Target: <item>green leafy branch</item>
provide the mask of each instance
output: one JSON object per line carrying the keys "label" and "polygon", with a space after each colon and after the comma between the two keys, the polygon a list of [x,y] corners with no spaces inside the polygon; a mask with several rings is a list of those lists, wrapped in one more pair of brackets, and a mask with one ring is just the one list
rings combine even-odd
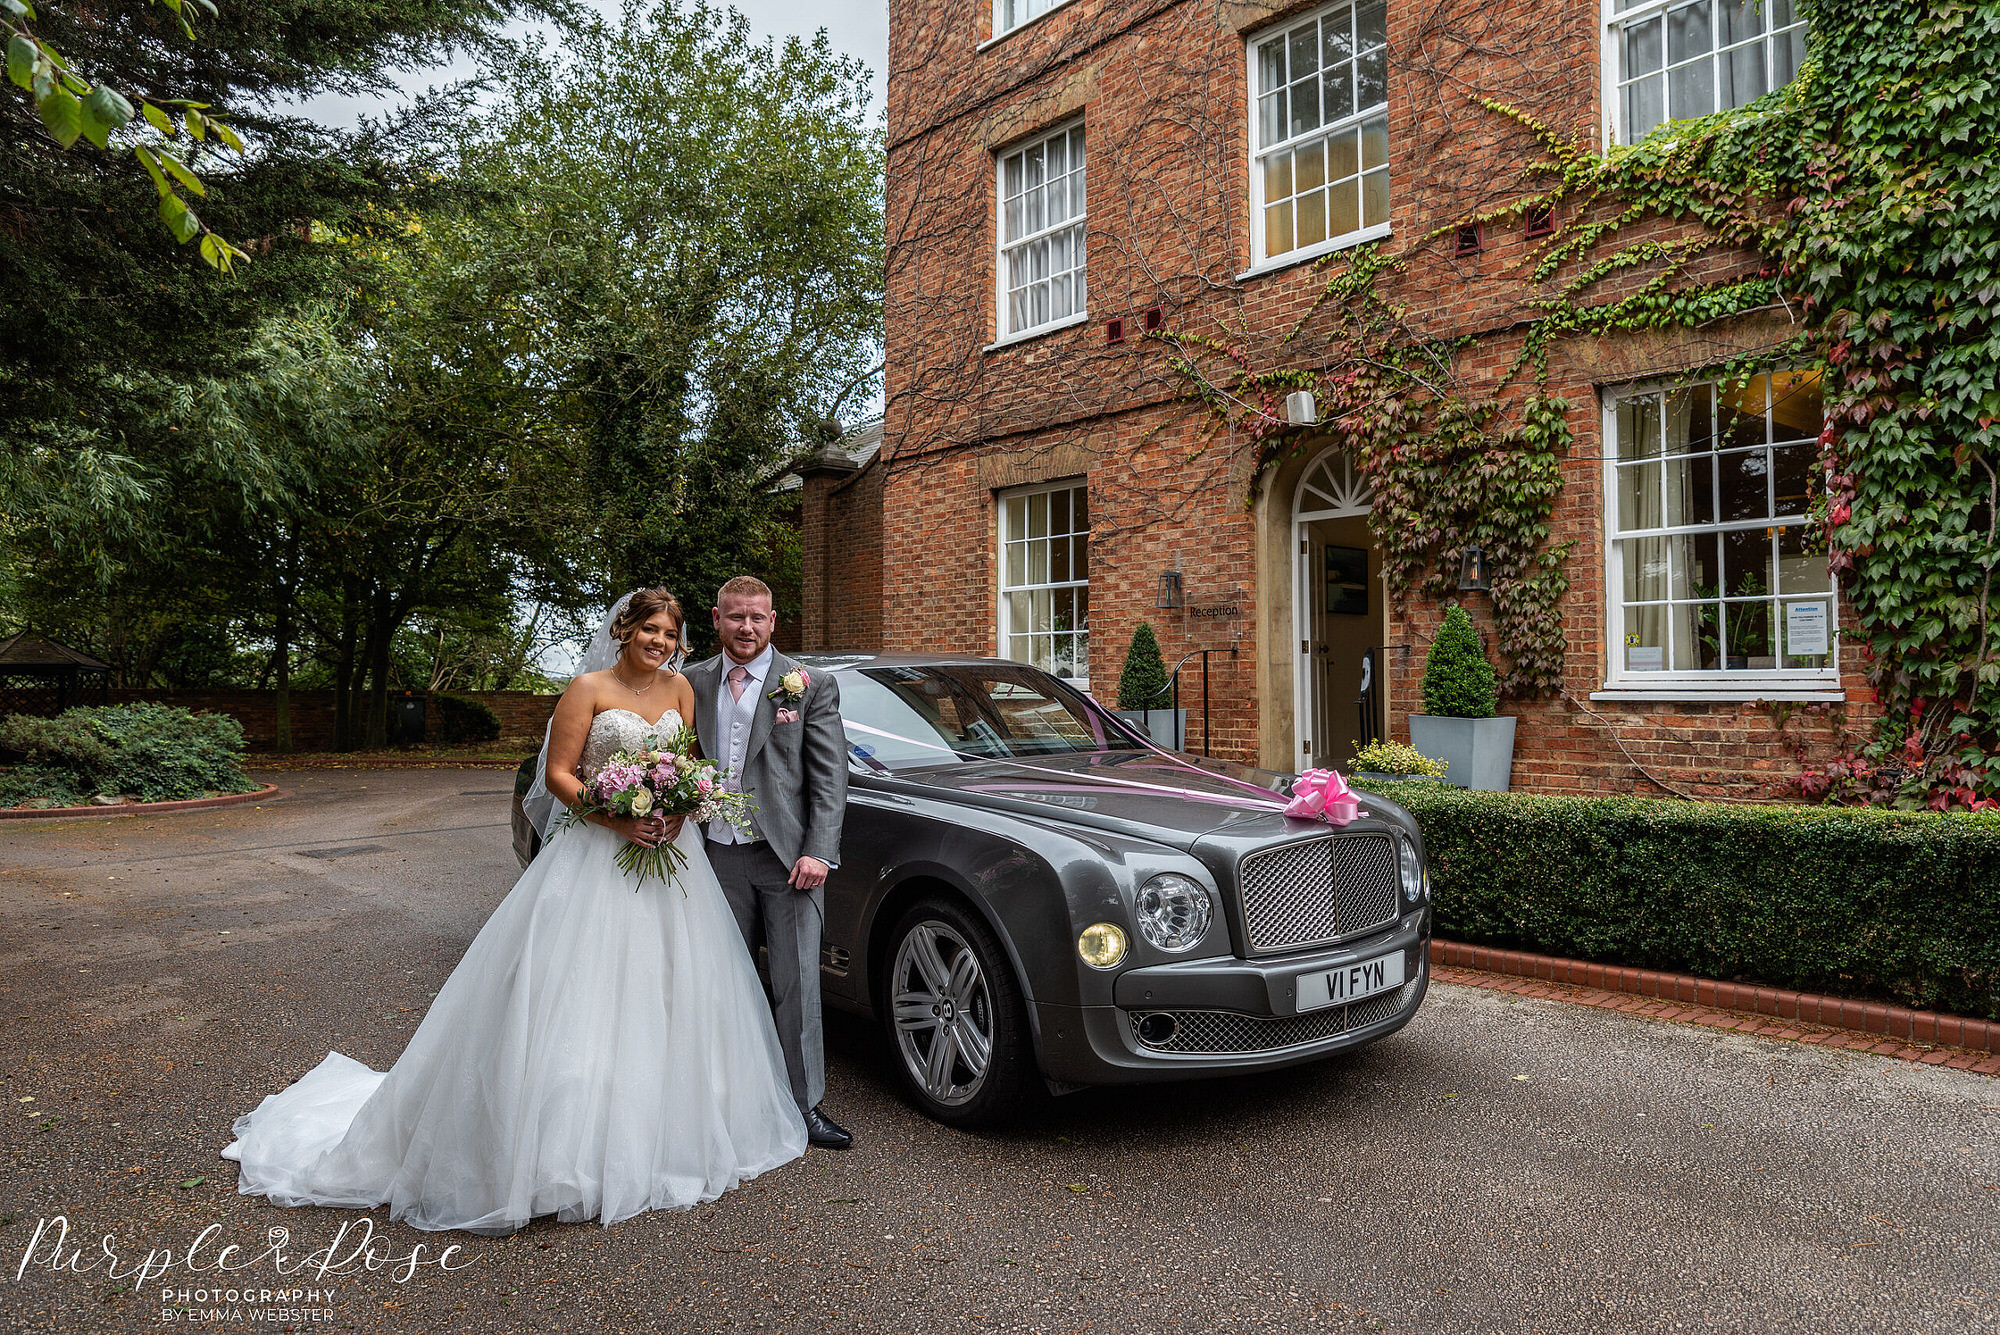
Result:
{"label": "green leafy branch", "polygon": [[[103,150],[111,150],[114,136],[128,144],[158,190],[160,221],[177,242],[185,244],[199,237],[201,258],[220,272],[229,273],[237,261],[248,262],[248,254],[205,226],[185,196],[205,197],[208,191],[189,161],[199,149],[182,155],[166,146],[184,134],[191,145],[201,145],[211,138],[240,156],[245,148],[239,136],[204,103],[178,99],[139,99],[138,104],[108,84],[91,82],[32,28],[38,16],[30,0],[0,0],[0,35],[5,35],[8,76],[30,96],[49,135],[66,151],[83,139]],[[187,38],[196,34],[188,9],[196,5],[212,18],[218,13],[212,0],[153,0],[173,13]],[[140,135],[124,133],[141,121],[159,136],[157,142],[140,142]]]}

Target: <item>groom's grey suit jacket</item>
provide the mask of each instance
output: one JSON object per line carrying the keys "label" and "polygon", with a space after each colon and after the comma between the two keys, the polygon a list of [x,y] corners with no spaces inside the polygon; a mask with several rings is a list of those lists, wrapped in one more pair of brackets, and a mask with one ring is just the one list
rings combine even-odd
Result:
{"label": "groom's grey suit jacket", "polygon": [[[774,650],[771,669],[761,687],[739,784],[755,805],[753,825],[788,869],[803,855],[833,865],[839,861],[839,843],[848,787],[847,748],[839,712],[838,688],[833,674],[808,670],[811,681],[801,703],[791,707],[799,716],[795,722],[778,723],[779,701],[773,698],[781,678],[801,665]],[[696,698],[696,735],[704,755],[721,763],[727,758],[715,733],[718,698],[729,663],[719,654],[685,670]]]}

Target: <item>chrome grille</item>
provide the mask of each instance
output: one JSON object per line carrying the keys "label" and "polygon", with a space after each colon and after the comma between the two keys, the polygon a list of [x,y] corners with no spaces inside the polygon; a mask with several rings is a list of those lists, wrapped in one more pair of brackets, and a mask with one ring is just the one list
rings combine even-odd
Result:
{"label": "chrome grille", "polygon": [[1389,835],[1354,835],[1318,839],[1251,854],[1242,861],[1239,874],[1248,945],[1253,954],[1267,954],[1319,946],[1379,929],[1396,919],[1400,886],[1396,851]]}
{"label": "chrome grille", "polygon": [[[1295,1016],[1265,1017],[1226,1011],[1129,1012],[1128,1019],[1134,1039],[1143,1049],[1160,1052],[1218,1055],[1267,1053],[1306,1046],[1346,1033],[1370,1027],[1398,1015],[1412,1003],[1428,965],[1421,961],[1416,975],[1399,988],[1344,1006],[1330,1007]],[[1163,1042],[1149,1042],[1139,1035],[1140,1021],[1152,1014],[1169,1014],[1175,1021],[1175,1033]]]}

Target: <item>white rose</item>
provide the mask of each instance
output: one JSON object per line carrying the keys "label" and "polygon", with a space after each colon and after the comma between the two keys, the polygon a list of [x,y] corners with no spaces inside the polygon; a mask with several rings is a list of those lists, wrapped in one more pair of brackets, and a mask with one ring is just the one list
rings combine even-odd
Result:
{"label": "white rose", "polygon": [[791,695],[798,696],[803,694],[806,684],[802,674],[797,671],[786,673],[781,679],[781,684],[784,690]]}
{"label": "white rose", "polygon": [[650,791],[642,787],[635,794],[632,801],[632,812],[634,816],[644,816],[652,810],[654,802]]}

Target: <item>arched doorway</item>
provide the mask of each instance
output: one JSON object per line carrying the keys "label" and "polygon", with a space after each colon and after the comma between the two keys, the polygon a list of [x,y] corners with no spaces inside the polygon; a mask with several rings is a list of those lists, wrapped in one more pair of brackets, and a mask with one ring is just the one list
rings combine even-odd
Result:
{"label": "arched doorway", "polygon": [[1388,623],[1380,554],[1367,525],[1373,494],[1346,451],[1335,445],[1313,458],[1300,477],[1293,496],[1291,534],[1295,565],[1293,603],[1297,648],[1294,660],[1294,754],[1304,765],[1346,767],[1358,744],[1384,733],[1387,701],[1384,653]]}

